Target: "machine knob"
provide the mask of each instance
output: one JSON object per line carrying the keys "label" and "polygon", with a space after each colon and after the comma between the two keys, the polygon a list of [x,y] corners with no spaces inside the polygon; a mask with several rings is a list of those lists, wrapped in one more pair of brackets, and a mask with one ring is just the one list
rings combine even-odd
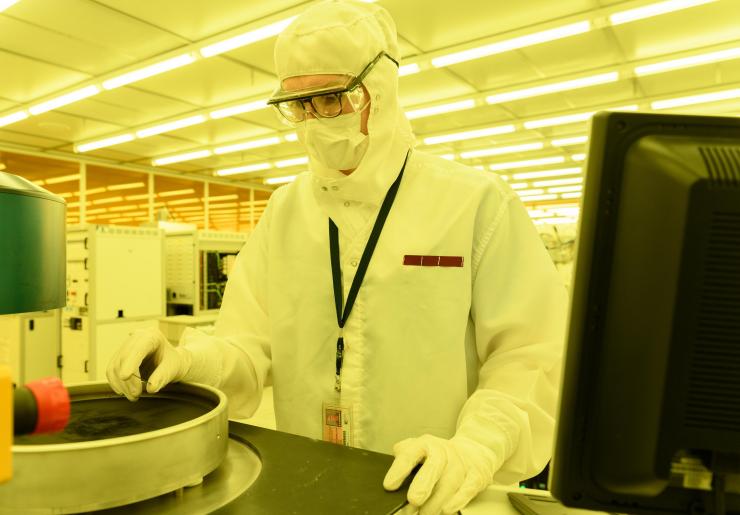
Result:
{"label": "machine knob", "polygon": [[63,430],[69,421],[70,415],[70,398],[66,389],[58,378],[47,378],[30,382],[23,386],[14,389],[14,435],[51,433]]}

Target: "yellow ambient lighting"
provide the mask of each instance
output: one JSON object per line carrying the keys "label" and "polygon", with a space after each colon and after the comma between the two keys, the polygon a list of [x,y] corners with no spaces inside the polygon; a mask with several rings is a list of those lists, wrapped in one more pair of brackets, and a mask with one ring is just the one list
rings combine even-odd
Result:
{"label": "yellow ambient lighting", "polygon": [[125,196],[126,201],[139,200],[147,199],[149,198],[149,194],[145,194],[129,195]]}
{"label": "yellow ambient lighting", "polygon": [[561,200],[562,199],[570,199],[581,198],[582,196],[582,192],[575,192],[571,193],[564,193],[560,195]]}
{"label": "yellow ambient lighting", "polygon": [[247,150],[261,147],[278,144],[280,143],[280,138],[276,136],[274,137],[265,138],[216,148],[213,152],[218,155],[245,150]]}
{"label": "yellow ambient lighting", "polygon": [[73,181],[76,181],[80,179],[80,175],[78,174],[55,177],[47,179],[46,182],[48,184],[54,184]]}
{"label": "yellow ambient lighting", "polygon": [[86,192],[87,195],[91,195],[105,192],[106,190],[106,188],[104,187],[101,187],[97,188],[87,189]]}
{"label": "yellow ambient lighting", "polygon": [[129,222],[133,220],[133,218],[129,217],[125,217],[123,218],[111,219],[110,222],[113,223],[122,223]]}
{"label": "yellow ambient lighting", "polygon": [[247,165],[231,168],[216,170],[213,175],[220,176],[226,176],[244,173],[247,173],[265,170],[271,168],[271,165],[268,163],[255,163],[257,164]]}
{"label": "yellow ambient lighting", "polygon": [[664,72],[671,70],[679,69],[722,61],[740,58],[740,47],[736,47],[719,51],[682,58],[641,66],[636,67],[634,70],[635,75],[641,76]]}
{"label": "yellow ambient lighting", "polygon": [[462,132],[444,135],[427,137],[422,140],[425,145],[430,145],[478,138],[509,133],[516,131],[514,125],[503,125],[505,126],[492,127],[481,129]]}
{"label": "yellow ambient lighting", "polygon": [[0,127],[14,123],[28,118],[29,116],[26,111],[19,111],[5,116],[0,118]]}
{"label": "yellow ambient lighting", "polygon": [[575,145],[582,144],[588,141],[588,136],[580,136],[567,138],[557,139],[551,140],[551,145],[559,147]]}
{"label": "yellow ambient lighting", "polygon": [[489,156],[529,151],[542,149],[545,145],[541,142],[537,142],[535,143],[530,143],[510,146],[486,149],[463,152],[460,154],[461,158],[466,159]]}
{"label": "yellow ambient lighting", "polygon": [[430,107],[413,110],[406,112],[406,117],[410,120],[444,113],[467,109],[471,108],[475,106],[475,101],[471,99],[459,101]]}
{"label": "yellow ambient lighting", "polygon": [[207,58],[274,36],[278,35],[281,32],[295,19],[295,16],[289,18],[242,34],[204,47],[200,49],[201,55]]}
{"label": "yellow ambient lighting", "polygon": [[191,206],[189,207],[177,207],[171,208],[174,210],[179,213],[179,212],[183,212],[192,211],[202,210],[204,208],[201,206]]}
{"label": "yellow ambient lighting", "polygon": [[4,11],[5,10],[15,4],[20,0],[0,0],[0,12]]}
{"label": "yellow ambient lighting", "polygon": [[105,208],[96,208],[98,209],[93,209],[87,210],[86,214],[91,215],[99,213],[103,213],[107,211],[107,209]]}
{"label": "yellow ambient lighting", "polygon": [[157,166],[175,163],[208,157],[212,155],[212,152],[209,150],[202,150],[171,156],[167,157],[159,158],[152,160],[152,165]]}
{"label": "yellow ambient lighting", "polygon": [[119,202],[123,201],[123,199],[120,195],[115,197],[110,197],[96,200],[92,201],[93,206],[94,205],[112,203]]}
{"label": "yellow ambient lighting", "polygon": [[238,194],[226,194],[228,195],[210,196],[209,195],[208,200],[212,202],[212,201],[216,201],[229,200],[238,199]]}
{"label": "yellow ambient lighting", "polygon": [[705,103],[734,99],[740,98],[740,88],[735,89],[720,91],[704,94],[690,96],[657,101],[651,103],[651,108],[655,110],[686,106]]}
{"label": "yellow ambient lighting", "polygon": [[524,202],[532,202],[549,200],[553,200],[557,199],[557,195],[553,194],[546,194],[544,195],[535,195],[527,196],[520,199]]}
{"label": "yellow ambient lighting", "polygon": [[591,21],[584,21],[572,24],[514,38],[475,48],[438,57],[431,60],[433,67],[442,67],[488,56],[534,45],[567,37],[587,32],[591,29]]}
{"label": "yellow ambient lighting", "polygon": [[503,170],[521,168],[544,165],[563,163],[566,159],[561,156],[556,156],[554,157],[550,157],[537,159],[503,163],[498,163],[490,165],[489,168],[494,171],[499,170]]}
{"label": "yellow ambient lighting", "polygon": [[582,177],[577,177],[575,178],[559,179],[540,181],[534,182],[533,185],[535,187],[546,187],[567,185],[580,184],[584,181]]}
{"label": "yellow ambient lighting", "polygon": [[115,191],[141,188],[147,186],[142,182],[135,182],[133,183],[129,183],[107,186],[107,190],[111,191]]}
{"label": "yellow ambient lighting", "polygon": [[296,179],[297,175],[289,175],[291,176],[277,177],[267,178],[262,181],[266,184],[271,185],[283,184],[292,182]]}
{"label": "yellow ambient lighting", "polygon": [[91,85],[64,95],[57,97],[45,102],[29,107],[29,112],[34,115],[40,114],[57,108],[89,97],[97,94],[101,91],[97,86]]}
{"label": "yellow ambient lighting", "polygon": [[571,157],[572,160],[577,162],[580,161],[584,161],[586,157],[586,154],[584,153],[581,153],[577,154],[573,154]]}
{"label": "yellow ambient lighting", "polygon": [[195,203],[200,203],[202,199],[196,198],[190,198],[186,199],[182,199],[170,201],[166,201],[168,206],[177,205],[181,205]]}
{"label": "yellow ambient lighting", "polygon": [[716,0],[668,0],[645,6],[616,13],[609,16],[609,20],[612,25],[617,25],[681,10],[713,2]]}
{"label": "yellow ambient lighting", "polygon": [[512,176],[514,180],[525,180],[549,177],[555,177],[579,174],[583,171],[581,167],[575,167],[573,168],[567,168],[543,171],[529,172],[516,173]]}
{"label": "yellow ambient lighting", "polygon": [[583,187],[582,185],[576,185],[574,186],[568,186],[552,187],[547,189],[548,193],[566,193],[582,191]]}
{"label": "yellow ambient lighting", "polygon": [[619,79],[619,75],[617,71],[560,82],[507,92],[486,97],[487,104],[496,104],[526,98],[557,92],[567,91],[595,85],[615,82]]}
{"label": "yellow ambient lighting", "polygon": [[82,153],[89,151],[131,141],[135,139],[134,134],[125,134],[116,136],[75,146],[75,152]]}
{"label": "yellow ambient lighting", "polygon": [[578,113],[550,118],[528,121],[523,124],[526,129],[532,129],[551,126],[582,122],[589,120],[595,112],[591,111],[589,112]]}
{"label": "yellow ambient lighting", "polygon": [[441,158],[447,160],[454,160],[455,158],[455,154],[453,153],[449,153],[447,154],[443,154],[439,156]]}
{"label": "yellow ambient lighting", "polygon": [[278,161],[274,164],[278,168],[282,168],[300,165],[307,164],[308,162],[308,157],[302,157],[284,160]]}
{"label": "yellow ambient lighting", "polygon": [[545,193],[544,189],[526,189],[528,190],[524,190],[516,191],[516,192],[520,197],[524,197],[534,195],[540,195]]}
{"label": "yellow ambient lighting", "polygon": [[226,117],[262,109],[268,107],[266,98],[255,101],[237,105],[217,110],[210,112],[209,116],[214,119],[218,119]]}
{"label": "yellow ambient lighting", "polygon": [[401,77],[417,73],[419,73],[421,70],[417,63],[412,63],[404,65],[399,67],[398,72],[399,77]]}
{"label": "yellow ambient lighting", "polygon": [[294,142],[298,141],[298,137],[296,133],[287,133],[289,134],[285,134],[284,137],[285,141],[290,142]]}
{"label": "yellow ambient lighting", "polygon": [[193,194],[195,193],[194,189],[190,188],[188,189],[174,190],[162,192],[158,193],[157,196],[161,198],[162,197],[180,196],[181,195]]}
{"label": "yellow ambient lighting", "polygon": [[205,122],[207,118],[203,115],[196,115],[194,116],[170,122],[144,129],[136,132],[137,137],[143,138],[167,132],[186,127]]}
{"label": "yellow ambient lighting", "polygon": [[577,221],[576,218],[570,217],[550,217],[546,218],[541,218],[534,221],[535,225],[550,225],[563,224],[574,223]]}
{"label": "yellow ambient lighting", "polygon": [[520,190],[528,188],[530,186],[526,183],[515,183],[508,185],[514,190]]}
{"label": "yellow ambient lighting", "polygon": [[126,73],[103,82],[102,85],[104,89],[109,90],[125,85],[156,75],[187,65],[192,63],[197,59],[193,54],[187,53],[131,72]]}

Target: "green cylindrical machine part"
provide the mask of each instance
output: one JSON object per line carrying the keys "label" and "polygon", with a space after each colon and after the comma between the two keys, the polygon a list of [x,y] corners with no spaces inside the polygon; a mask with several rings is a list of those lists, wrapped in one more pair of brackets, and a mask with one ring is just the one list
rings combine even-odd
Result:
{"label": "green cylindrical machine part", "polygon": [[5,314],[39,311],[63,307],[66,303],[66,243],[65,228],[66,206],[65,200],[21,177],[0,171],[0,315]]}

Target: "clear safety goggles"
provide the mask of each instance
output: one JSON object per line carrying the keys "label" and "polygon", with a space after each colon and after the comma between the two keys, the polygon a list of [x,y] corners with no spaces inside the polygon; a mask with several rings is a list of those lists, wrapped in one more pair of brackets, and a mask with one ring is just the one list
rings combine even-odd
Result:
{"label": "clear safety goggles", "polygon": [[364,109],[364,93],[361,87],[363,80],[382,57],[386,56],[398,66],[398,62],[384,52],[380,52],[362,71],[357,77],[348,76],[337,81],[323,85],[318,88],[314,87],[301,90],[289,91],[278,89],[268,101],[268,105],[273,105],[287,122],[291,124],[296,124],[304,121],[309,110],[314,115],[321,118],[334,118],[344,113],[348,106],[352,107],[352,112]]}

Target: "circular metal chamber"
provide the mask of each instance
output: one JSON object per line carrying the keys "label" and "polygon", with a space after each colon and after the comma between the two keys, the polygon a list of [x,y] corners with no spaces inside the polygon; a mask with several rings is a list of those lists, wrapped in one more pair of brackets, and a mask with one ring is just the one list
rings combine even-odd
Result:
{"label": "circular metal chamber", "polygon": [[169,385],[155,395],[144,394],[137,402],[131,402],[113,392],[107,383],[88,383],[68,386],[72,404],[70,422],[62,433],[15,438],[13,449],[13,475],[10,481],[0,486],[0,514],[56,514],[85,512],[130,504],[200,483],[204,477],[219,466],[227,453],[228,435],[227,400],[223,393],[209,386],[180,383]]}

